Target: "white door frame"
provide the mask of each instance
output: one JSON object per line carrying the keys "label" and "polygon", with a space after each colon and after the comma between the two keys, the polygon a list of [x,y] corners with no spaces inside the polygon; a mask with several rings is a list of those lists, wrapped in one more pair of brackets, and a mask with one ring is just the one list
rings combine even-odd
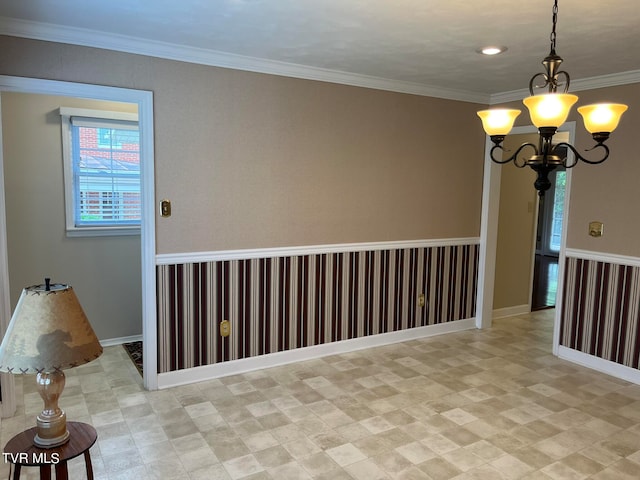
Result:
{"label": "white door frame", "polygon": [[[43,94],[132,103],[138,106],[140,138],[142,220],[141,225],[142,312],[144,383],[145,389],[157,390],[156,274],[155,269],[155,219],[153,93],[149,91],[31,78],[0,75],[0,91]],[[1,127],[2,120],[0,115],[0,260],[3,265],[0,269],[0,289],[3,293],[0,297],[0,332],[4,332],[9,323],[11,312],[9,297],[9,288],[5,192],[4,184]],[[15,395],[12,375],[3,374],[0,379],[3,396],[2,414],[12,414],[15,409]]]}
{"label": "white door frame", "polygon": [[[491,328],[492,320],[498,224],[500,192],[501,166],[492,161],[490,157],[490,151],[493,144],[487,135],[485,145],[485,151],[480,240],[480,250],[476,324],[477,328]],[[571,169],[567,169],[567,176],[561,245],[559,255],[558,282],[558,292],[555,311],[553,342],[553,355],[558,355],[559,340],[563,295],[565,256],[568,218],[570,206],[571,180]],[[569,143],[573,142],[575,138],[575,121],[564,123],[558,130],[569,132]],[[534,133],[538,130],[533,126],[513,127],[511,134],[519,134]]]}

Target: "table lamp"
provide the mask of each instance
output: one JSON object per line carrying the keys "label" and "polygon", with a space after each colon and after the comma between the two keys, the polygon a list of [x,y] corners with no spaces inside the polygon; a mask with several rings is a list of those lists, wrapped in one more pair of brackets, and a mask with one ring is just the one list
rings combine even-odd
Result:
{"label": "table lamp", "polygon": [[36,446],[44,448],[52,448],[63,444],[69,440],[69,433],[66,426],[66,413],[58,407],[58,400],[64,388],[65,382],[64,369],[71,368],[87,363],[99,357],[103,350],[72,288],[63,284],[51,284],[50,279],[45,279],[45,284],[28,287],[23,290],[0,347],[0,371],[16,374],[37,374],[38,391],[44,402],[44,409],[37,417],[37,433],[33,440]]}

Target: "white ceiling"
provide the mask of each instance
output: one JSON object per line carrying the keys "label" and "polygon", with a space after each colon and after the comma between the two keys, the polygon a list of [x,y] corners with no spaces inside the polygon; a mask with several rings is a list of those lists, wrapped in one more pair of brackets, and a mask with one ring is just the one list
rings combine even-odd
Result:
{"label": "white ceiling", "polygon": [[[81,44],[215,65],[354,84],[475,101],[488,101],[491,95],[527,88],[530,77],[542,70],[541,61],[549,52],[552,0],[295,0],[117,0],[99,1],[77,0],[0,0],[0,33],[25,37]],[[575,80],[628,72],[640,76],[640,2],[636,0],[559,0],[557,53],[565,59],[563,66]],[[507,52],[493,58],[477,54],[476,49],[491,44],[508,46]]]}

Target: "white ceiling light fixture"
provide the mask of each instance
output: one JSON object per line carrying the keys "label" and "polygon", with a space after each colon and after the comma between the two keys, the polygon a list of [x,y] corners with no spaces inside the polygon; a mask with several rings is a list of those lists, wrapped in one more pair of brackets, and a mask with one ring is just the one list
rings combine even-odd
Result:
{"label": "white ceiling light fixture", "polygon": [[505,52],[508,48],[504,46],[487,46],[477,50],[477,53],[484,54],[482,55],[492,56],[500,54]]}
{"label": "white ceiling light fixture", "polygon": [[[578,112],[582,115],[586,129],[592,136],[596,143],[590,150],[598,148],[603,152],[601,158],[593,160],[581,156],[574,146],[566,142],[552,143],[558,128],[566,121],[572,107],[578,100],[577,95],[567,94],[571,78],[568,73],[559,69],[563,59],[556,54],[556,30],[558,7],[558,0],[554,0],[552,17],[551,48],[549,55],[542,61],[546,72],[534,74],[529,83],[529,90],[531,95],[522,101],[528,109],[532,123],[537,127],[540,138],[538,144],[524,143],[508,158],[503,160],[493,156],[498,149],[504,151],[502,144],[505,137],[511,130],[516,118],[522,112],[517,109],[491,109],[478,112],[485,130],[494,144],[490,152],[491,159],[496,163],[503,164],[513,161],[515,166],[519,168],[529,166],[538,174],[534,186],[541,197],[551,185],[547,175],[559,166],[573,168],[580,160],[589,164],[598,164],[603,162],[609,157],[609,148],[604,143],[617,126],[623,113],[628,109],[627,105],[610,103],[589,105],[578,108]],[[526,148],[533,149],[533,156],[526,158],[518,158],[519,153]],[[566,153],[569,149],[574,153],[574,160],[568,164]],[[535,96],[534,89],[548,89],[547,93]],[[557,93],[558,87],[563,87],[563,93]],[[535,84],[539,80],[544,81],[541,85]]]}

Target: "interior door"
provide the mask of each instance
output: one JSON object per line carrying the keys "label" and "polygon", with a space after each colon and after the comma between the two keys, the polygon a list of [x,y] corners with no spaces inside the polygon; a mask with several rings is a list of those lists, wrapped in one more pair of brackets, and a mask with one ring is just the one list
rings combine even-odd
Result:
{"label": "interior door", "polygon": [[538,220],[536,242],[536,254],[558,257],[561,245],[563,222],[563,216],[566,185],[566,170],[560,167],[549,174],[549,178],[551,182],[551,187],[540,200],[539,205]]}

